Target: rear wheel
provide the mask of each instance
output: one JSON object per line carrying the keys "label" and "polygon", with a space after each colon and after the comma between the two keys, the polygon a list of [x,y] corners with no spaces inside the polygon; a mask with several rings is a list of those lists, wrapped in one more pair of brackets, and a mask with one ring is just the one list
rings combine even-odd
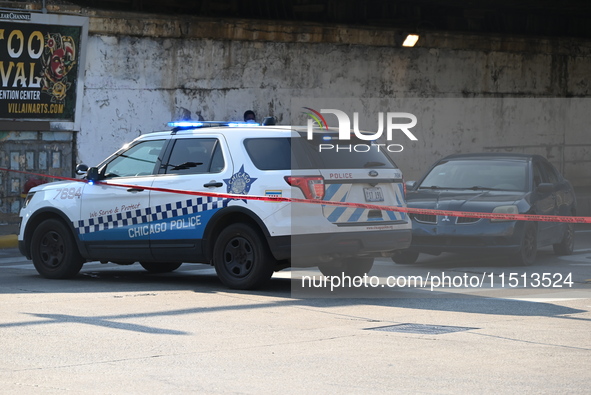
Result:
{"label": "rear wheel", "polygon": [[151,273],[167,273],[172,272],[180,267],[183,263],[167,262],[140,262],[140,265],[146,270]]}
{"label": "rear wheel", "polygon": [[77,247],[74,239],[70,231],[62,221],[54,219],[49,219],[40,223],[35,230],[32,236],[31,243],[31,254],[34,266],[41,276],[53,279],[59,279],[70,278],[76,275],[83,266],[84,260]]}
{"label": "rear wheel", "polygon": [[370,272],[373,266],[374,261],[374,257],[354,257],[350,258],[344,258],[332,262],[320,264],[318,267],[324,276],[339,276],[343,275],[352,276],[363,276]]}
{"label": "rear wheel", "polygon": [[419,252],[418,251],[408,250],[396,250],[390,259],[397,264],[414,264],[417,260],[419,256]]}
{"label": "rear wheel", "polygon": [[536,223],[526,222],[524,232],[522,237],[521,244],[519,252],[515,254],[512,258],[512,262],[516,265],[525,266],[529,266],[533,264],[535,260],[537,253],[537,227]]}
{"label": "rear wheel", "polygon": [[553,250],[556,255],[572,255],[574,248],[574,224],[567,224],[562,240],[558,243],[553,245]]}
{"label": "rear wheel", "polygon": [[272,277],[276,262],[269,249],[264,236],[250,225],[243,223],[227,226],[217,237],[213,251],[213,262],[217,275],[226,286],[236,289],[253,289],[263,285]]}

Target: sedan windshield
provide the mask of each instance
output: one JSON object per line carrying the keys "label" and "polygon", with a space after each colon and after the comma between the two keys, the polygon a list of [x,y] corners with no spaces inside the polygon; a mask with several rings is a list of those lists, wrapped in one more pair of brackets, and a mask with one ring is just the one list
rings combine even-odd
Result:
{"label": "sedan windshield", "polygon": [[523,161],[509,160],[451,160],[440,163],[432,169],[422,182],[419,187],[425,189],[461,189],[486,190],[527,191],[527,162]]}

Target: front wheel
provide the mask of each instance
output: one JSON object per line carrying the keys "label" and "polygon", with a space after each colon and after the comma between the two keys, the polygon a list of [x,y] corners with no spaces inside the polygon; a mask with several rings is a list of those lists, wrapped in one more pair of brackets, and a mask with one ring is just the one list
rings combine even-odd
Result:
{"label": "front wheel", "polygon": [[512,258],[512,262],[516,265],[523,266],[528,266],[532,265],[535,261],[537,253],[537,227],[536,223],[526,222],[525,227],[522,238],[519,252],[515,254]]}
{"label": "front wheel", "polygon": [[364,276],[372,269],[374,261],[374,257],[353,257],[351,258],[344,258],[332,262],[320,264],[318,267],[321,272],[324,276],[340,276],[344,275],[353,277],[356,276]]}
{"label": "front wheel", "polygon": [[77,247],[74,239],[70,231],[63,222],[55,219],[49,219],[40,223],[35,230],[32,236],[31,243],[31,254],[34,266],[41,276],[46,278],[57,279],[71,278],[77,274],[83,266],[84,260]]}
{"label": "front wheel", "polygon": [[566,228],[561,241],[557,244],[553,244],[553,250],[556,255],[572,255],[574,248],[574,224],[567,224]]}
{"label": "front wheel", "polygon": [[156,273],[154,274],[163,273],[167,273],[172,272],[179,268],[183,263],[167,262],[140,262],[140,265],[146,270],[151,273]]}
{"label": "front wheel", "polygon": [[213,249],[213,262],[216,272],[222,283],[230,288],[239,289],[252,289],[264,285],[272,276],[276,263],[262,234],[251,226],[244,223],[239,223],[228,226],[218,236]]}

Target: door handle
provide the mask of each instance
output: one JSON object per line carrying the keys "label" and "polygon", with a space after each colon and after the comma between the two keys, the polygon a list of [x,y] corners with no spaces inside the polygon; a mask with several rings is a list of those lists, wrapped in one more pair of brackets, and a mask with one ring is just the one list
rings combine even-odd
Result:
{"label": "door handle", "polygon": [[128,191],[126,192],[141,192],[145,190],[141,188],[131,188],[126,190]]}
{"label": "door handle", "polygon": [[222,187],[223,185],[223,183],[221,182],[212,181],[203,185],[205,187]]}

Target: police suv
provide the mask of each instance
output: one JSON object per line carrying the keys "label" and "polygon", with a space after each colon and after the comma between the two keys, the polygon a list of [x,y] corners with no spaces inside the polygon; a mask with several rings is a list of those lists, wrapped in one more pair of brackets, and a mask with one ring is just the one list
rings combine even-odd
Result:
{"label": "police suv", "polygon": [[[143,134],[95,167],[77,166],[78,173],[86,174],[86,180],[48,183],[31,189],[20,214],[22,221],[19,236],[19,248],[22,254],[32,260],[37,271],[46,278],[68,278],[76,275],[88,260],[128,265],[137,262],[149,272],[160,273],[171,272],[184,263],[203,263],[213,265],[220,280],[228,287],[242,289],[259,287],[269,280],[273,272],[292,266],[319,267],[323,274],[362,275],[370,270],[375,256],[390,256],[394,250],[410,247],[411,223],[405,212],[346,206],[350,202],[383,206],[406,207],[402,174],[393,161],[376,145],[360,153],[350,149],[319,150],[319,145],[338,138],[338,132],[329,130],[307,134],[305,129],[289,126],[200,122],[169,124],[172,130]],[[308,202],[293,202],[277,198],[300,198]]]}

